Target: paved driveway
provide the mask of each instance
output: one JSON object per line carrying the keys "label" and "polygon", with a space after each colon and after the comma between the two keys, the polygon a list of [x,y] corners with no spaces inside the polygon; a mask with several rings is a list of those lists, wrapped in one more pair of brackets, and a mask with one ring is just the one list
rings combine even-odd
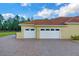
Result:
{"label": "paved driveway", "polygon": [[79,56],[79,43],[73,42],[74,41],[64,40],[48,40],[50,39],[44,40],[37,40],[33,39],[27,40],[29,39],[25,40],[21,40],[15,39],[15,35],[10,35],[12,36],[3,37],[5,38],[0,38],[0,55],[5,56],[76,56],[74,55]]}

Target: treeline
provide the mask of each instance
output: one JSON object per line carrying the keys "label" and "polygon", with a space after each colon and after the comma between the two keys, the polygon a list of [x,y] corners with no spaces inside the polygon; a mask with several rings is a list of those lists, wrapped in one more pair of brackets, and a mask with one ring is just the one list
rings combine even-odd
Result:
{"label": "treeline", "polygon": [[11,17],[10,17],[7,19],[5,19],[0,13],[0,31],[20,31],[21,29],[19,25],[19,23],[27,21],[30,21],[29,17],[28,19],[23,18],[25,17],[21,17],[17,15],[13,18]]}

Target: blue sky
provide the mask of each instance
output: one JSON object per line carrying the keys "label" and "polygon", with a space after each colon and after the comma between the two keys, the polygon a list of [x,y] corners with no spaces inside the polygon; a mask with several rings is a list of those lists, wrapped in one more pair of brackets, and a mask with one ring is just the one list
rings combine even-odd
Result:
{"label": "blue sky", "polygon": [[51,18],[62,17],[66,17],[71,16],[69,17],[74,16],[79,16],[79,12],[78,9],[79,11],[78,5],[79,7],[79,4],[75,4],[63,3],[0,3],[0,14],[1,14],[6,17],[11,16],[12,17],[18,14],[20,16],[22,16],[26,18],[30,17],[31,18],[32,17],[36,19],[37,19],[40,18],[38,19],[43,18]]}

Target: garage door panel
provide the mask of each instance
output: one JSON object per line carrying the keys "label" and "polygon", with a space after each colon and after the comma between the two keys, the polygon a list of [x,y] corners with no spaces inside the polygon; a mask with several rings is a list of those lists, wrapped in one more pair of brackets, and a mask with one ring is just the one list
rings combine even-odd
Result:
{"label": "garage door panel", "polygon": [[35,29],[31,29],[27,30],[29,29],[24,29],[24,38],[35,38]]}
{"label": "garage door panel", "polygon": [[[40,30],[40,37],[41,39],[43,38],[44,39],[44,38],[47,39],[50,38],[50,39],[59,39],[60,38],[60,32],[59,29],[55,29],[55,30],[52,29],[52,30],[50,29],[49,31],[46,31],[46,30],[42,31]],[[57,30],[57,31],[56,31]]]}

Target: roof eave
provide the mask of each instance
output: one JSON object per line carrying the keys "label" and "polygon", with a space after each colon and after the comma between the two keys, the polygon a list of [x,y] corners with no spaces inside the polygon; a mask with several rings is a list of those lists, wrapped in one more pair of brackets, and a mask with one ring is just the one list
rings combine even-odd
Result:
{"label": "roof eave", "polygon": [[19,24],[19,26],[23,26],[30,25],[35,25],[33,24]]}
{"label": "roof eave", "polygon": [[79,24],[79,22],[65,22],[65,24]]}

